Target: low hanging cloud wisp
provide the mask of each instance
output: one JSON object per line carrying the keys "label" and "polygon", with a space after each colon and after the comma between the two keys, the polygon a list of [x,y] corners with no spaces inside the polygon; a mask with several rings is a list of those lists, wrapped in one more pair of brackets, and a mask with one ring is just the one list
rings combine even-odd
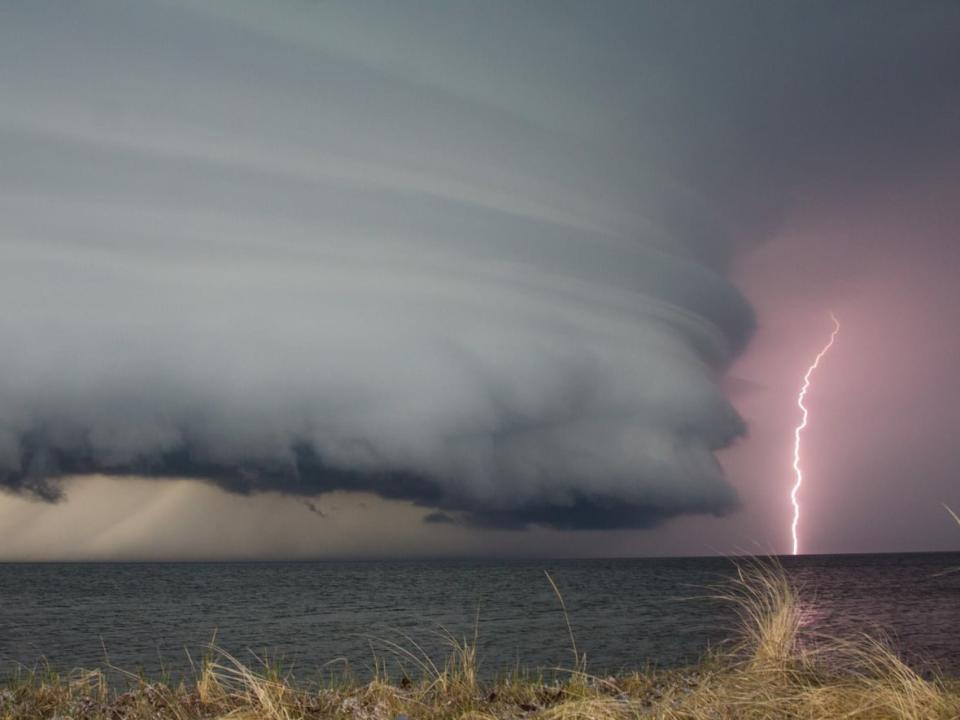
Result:
{"label": "low hanging cloud wisp", "polygon": [[[50,8],[39,2],[6,7],[0,29],[0,188],[0,483],[8,489],[55,501],[64,475],[94,473],[199,478],[240,494],[273,491],[310,497],[334,490],[363,490],[419,503],[441,517],[506,528],[538,524],[567,528],[647,527],[680,513],[728,513],[738,502],[713,455],[744,432],[744,425],[715,383],[751,335],[753,312],[722,272],[734,251],[758,239],[776,213],[778,183],[761,175],[770,147],[744,126],[750,94],[726,104],[711,72],[732,73],[758,59],[663,5],[613,4],[600,22],[583,6],[439,3],[431,8],[326,3],[317,7],[249,4],[97,3]],[[692,30],[716,41],[696,63],[673,55]]]}

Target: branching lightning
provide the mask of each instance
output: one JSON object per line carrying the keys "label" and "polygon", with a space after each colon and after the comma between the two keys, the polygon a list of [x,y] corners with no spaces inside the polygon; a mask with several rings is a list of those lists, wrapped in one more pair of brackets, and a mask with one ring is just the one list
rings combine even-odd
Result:
{"label": "branching lightning", "polygon": [[829,340],[816,357],[805,373],[802,386],[797,399],[797,404],[802,413],[801,423],[794,430],[793,468],[796,478],[790,495],[794,510],[792,525],[792,555],[798,555],[798,527],[800,516],[800,507],[798,499],[798,494],[803,482],[803,477],[800,465],[801,433],[808,423],[808,410],[804,403],[804,399],[811,383],[811,379],[820,362],[833,345],[841,326],[835,315],[831,312],[830,317],[834,324]]}

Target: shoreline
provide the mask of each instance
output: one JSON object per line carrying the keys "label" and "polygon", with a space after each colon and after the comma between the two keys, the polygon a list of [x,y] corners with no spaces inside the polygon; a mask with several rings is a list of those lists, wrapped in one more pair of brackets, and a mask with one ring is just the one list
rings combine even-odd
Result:
{"label": "shoreline", "polygon": [[612,676],[593,676],[570,631],[572,666],[539,671],[518,669],[487,682],[478,673],[477,639],[445,635],[449,653],[443,658],[432,658],[410,638],[408,643],[381,641],[382,655],[375,656],[372,681],[358,681],[333,662],[317,670],[317,681],[302,683],[280,665],[266,660],[252,668],[212,644],[190,679],[148,678],[114,667],[59,674],[43,668],[23,671],[20,676],[0,683],[0,719],[7,720],[225,720],[230,717],[248,720],[416,720],[518,720],[523,717],[562,720],[677,720],[795,718],[832,720],[836,718],[933,720],[960,717],[960,677],[927,676],[910,667],[884,640],[866,635],[841,638],[811,634],[803,628],[800,596],[776,559],[754,560],[739,566],[737,579],[716,588],[712,599],[732,603],[739,619],[739,630],[728,646],[708,652],[699,663],[676,669],[639,669]]}

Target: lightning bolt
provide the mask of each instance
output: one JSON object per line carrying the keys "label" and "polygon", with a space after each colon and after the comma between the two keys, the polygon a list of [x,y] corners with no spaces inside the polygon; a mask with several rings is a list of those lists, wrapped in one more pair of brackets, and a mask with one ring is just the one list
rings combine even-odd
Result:
{"label": "lightning bolt", "polygon": [[796,478],[790,495],[794,510],[791,530],[792,534],[792,555],[798,555],[798,527],[800,516],[800,507],[797,496],[803,482],[803,477],[800,465],[801,433],[807,426],[809,413],[807,408],[804,404],[804,399],[810,387],[812,375],[818,367],[820,362],[833,345],[841,326],[835,315],[831,312],[830,317],[833,322],[834,327],[828,341],[818,354],[805,373],[802,386],[797,399],[797,405],[802,413],[801,423],[794,430],[793,468]]}

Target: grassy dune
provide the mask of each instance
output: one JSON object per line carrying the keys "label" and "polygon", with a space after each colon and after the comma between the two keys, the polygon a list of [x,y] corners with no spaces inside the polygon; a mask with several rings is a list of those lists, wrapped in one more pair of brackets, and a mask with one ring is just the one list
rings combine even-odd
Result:
{"label": "grassy dune", "polygon": [[415,646],[392,645],[390,650],[416,669],[416,676],[390,680],[381,665],[373,681],[363,684],[340,681],[308,688],[294,683],[275,667],[252,669],[225,652],[213,650],[198,669],[194,681],[177,684],[150,682],[132,675],[126,688],[111,688],[103,671],[78,671],[66,676],[33,672],[0,688],[0,719],[9,720],[48,718],[83,720],[193,720],[223,718],[254,720],[295,720],[313,718],[392,720],[399,718],[482,720],[509,718],[536,718],[546,720],[621,720],[647,718],[687,720],[777,718],[822,719],[858,718],[862,720],[960,718],[960,679],[924,678],[905,664],[883,641],[867,636],[842,638],[815,636],[802,630],[798,595],[777,563],[757,560],[741,567],[736,579],[715,594],[737,605],[740,632],[728,648],[710,653],[698,665],[678,670],[637,672],[616,677],[594,677],[578,651],[571,631],[573,666],[556,680],[515,675],[488,684],[478,680],[476,642],[449,637],[450,653],[439,663]]}

